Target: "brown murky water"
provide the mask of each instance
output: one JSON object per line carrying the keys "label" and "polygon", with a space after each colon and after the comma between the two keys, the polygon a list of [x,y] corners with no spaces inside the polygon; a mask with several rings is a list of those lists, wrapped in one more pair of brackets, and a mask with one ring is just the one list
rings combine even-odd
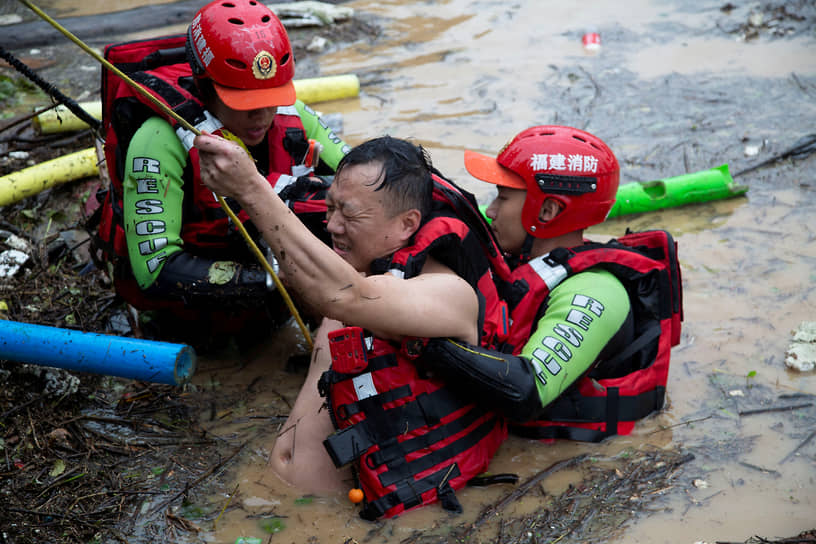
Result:
{"label": "brown murky water", "polygon": [[[358,98],[318,105],[323,112],[343,114],[343,136],[352,144],[384,133],[417,139],[430,150],[437,167],[488,203],[492,192],[468,176],[461,163],[464,148],[496,152],[509,137],[530,124],[570,123],[600,135],[619,155],[623,181],[658,179],[730,163],[733,172],[781,151],[816,126],[816,43],[811,35],[745,43],[720,30],[720,2],[700,1],[677,4],[639,0],[625,3],[524,0],[518,2],[450,0],[445,1],[357,0],[343,5],[383,18],[383,32],[374,45],[354,45],[321,57],[323,74],[359,73],[365,84]],[[746,197],[612,220],[590,233],[600,239],[621,234],[627,229],[666,228],[677,237],[683,270],[685,309],[684,336],[673,352],[666,411],[640,424],[634,434],[595,445],[560,443],[547,445],[511,437],[490,467],[495,472],[515,472],[523,479],[556,462],[586,452],[602,457],[630,448],[683,446],[693,448],[697,457],[657,509],[630,521],[615,542],[674,543],[788,536],[816,526],[816,444],[803,447],[800,454],[782,462],[814,429],[812,407],[809,420],[796,411],[739,416],[742,407],[792,404],[783,395],[816,394],[816,375],[786,370],[783,360],[794,327],[816,318],[816,176],[812,157],[796,165],[784,164],[738,178],[751,187]],[[224,492],[212,497],[208,510],[231,506],[214,523],[202,523],[201,542],[233,543],[240,536],[264,536],[256,516],[280,515],[286,527],[270,542],[345,542],[347,538],[398,543],[414,531],[449,520],[437,507],[426,508],[375,527],[359,520],[346,497],[305,498],[276,479],[266,468],[268,452],[280,422],[274,419],[293,403],[301,377],[282,370],[288,353],[304,349],[294,326],[279,333],[250,360],[204,360],[195,381],[199,387],[215,387],[236,398],[233,408],[204,416],[211,432],[236,445],[247,443],[243,453],[222,476]],[[499,487],[463,490],[459,495],[466,512],[450,524],[466,521],[508,490]],[[581,50],[581,35],[591,29],[601,33],[602,49],[592,56]],[[60,9],[93,12],[89,1],[52,0]],[[544,480],[546,491],[556,493],[570,481],[568,474]],[[785,184],[774,179],[773,168],[787,168]],[[760,144],[760,155],[746,158],[747,144]],[[529,497],[521,508],[541,507]],[[694,487],[694,479],[707,481],[707,487]],[[769,102],[777,111],[762,112]],[[252,400],[241,400],[249,388]]]}

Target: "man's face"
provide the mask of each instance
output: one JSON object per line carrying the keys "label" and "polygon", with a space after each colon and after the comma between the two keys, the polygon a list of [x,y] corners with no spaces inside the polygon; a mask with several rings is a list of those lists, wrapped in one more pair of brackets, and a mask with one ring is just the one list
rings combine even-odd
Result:
{"label": "man's face", "polygon": [[232,109],[227,106],[216,96],[214,102],[210,107],[212,112],[224,126],[228,130],[239,138],[248,146],[253,146],[261,143],[272,124],[277,111],[277,107],[262,108],[244,111]]}
{"label": "man's face", "polygon": [[327,229],[331,236],[334,250],[338,254],[358,271],[369,273],[371,264],[375,259],[387,256],[399,249],[405,244],[406,238],[401,214],[391,217],[386,210],[385,201],[387,197],[385,190],[373,191],[381,183],[382,167],[379,162],[346,166],[336,176],[327,194]]}
{"label": "man's face", "polygon": [[523,227],[521,217],[526,195],[526,191],[522,189],[516,189],[499,186],[497,196],[484,212],[492,220],[491,226],[503,251],[510,254],[516,255],[520,254],[527,233]]}

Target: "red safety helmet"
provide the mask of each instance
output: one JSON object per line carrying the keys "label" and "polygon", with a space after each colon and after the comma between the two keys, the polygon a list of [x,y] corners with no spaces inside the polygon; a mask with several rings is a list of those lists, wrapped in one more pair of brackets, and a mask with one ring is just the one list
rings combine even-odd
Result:
{"label": "red safety helmet", "polygon": [[[475,178],[497,185],[527,190],[526,198],[522,211],[522,223],[528,233],[537,238],[550,238],[600,223],[605,220],[614,203],[619,183],[619,166],[616,158],[608,146],[596,136],[572,127],[548,125],[529,128],[518,134],[503,148],[495,159],[472,151],[465,151],[465,167]],[[548,197],[558,201],[562,209],[556,217],[544,223],[538,219],[542,204]]]}
{"label": "red safety helmet", "polygon": [[228,107],[238,110],[245,110],[294,104],[295,90],[292,80],[294,76],[294,58],[287,32],[278,18],[268,7],[256,0],[215,0],[200,9],[194,17],[187,34],[187,52],[195,76],[212,80],[217,94]]}

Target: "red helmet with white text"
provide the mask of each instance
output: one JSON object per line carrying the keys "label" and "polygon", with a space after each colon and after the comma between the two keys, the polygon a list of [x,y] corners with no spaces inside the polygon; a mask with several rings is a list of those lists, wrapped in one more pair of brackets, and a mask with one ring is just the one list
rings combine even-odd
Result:
{"label": "red helmet with white text", "polygon": [[[530,127],[517,135],[500,151],[496,158],[465,150],[465,165],[470,174],[481,180],[501,186],[527,190],[526,198],[522,211],[522,223],[527,232],[536,238],[550,238],[603,222],[614,204],[619,183],[619,166],[616,158],[608,146],[596,136],[576,128],[552,125]],[[555,199],[562,209],[555,218],[544,222],[539,219],[542,204],[547,199]]]}
{"label": "red helmet with white text", "polygon": [[295,99],[294,78],[294,58],[287,32],[275,14],[259,0],[216,0],[201,8],[194,17],[187,34],[187,52],[195,76],[212,80],[218,96],[228,107],[238,110],[245,110],[294,104]]}

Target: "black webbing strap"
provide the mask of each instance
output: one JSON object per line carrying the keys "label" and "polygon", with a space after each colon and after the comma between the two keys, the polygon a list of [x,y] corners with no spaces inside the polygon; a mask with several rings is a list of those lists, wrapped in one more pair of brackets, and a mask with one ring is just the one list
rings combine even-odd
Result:
{"label": "black webbing strap", "polygon": [[393,458],[392,462],[387,464],[388,470],[379,474],[380,483],[385,487],[396,484],[400,487],[400,482],[411,481],[415,475],[431,468],[436,465],[453,458],[457,455],[468,450],[487,436],[497,423],[495,416],[490,418],[463,436],[433,452],[408,462],[404,455],[398,458]]}
{"label": "black webbing strap", "polygon": [[[331,385],[352,379],[360,374],[358,373],[345,373],[330,369],[322,374],[318,385],[321,396],[326,396]],[[365,369],[368,373],[392,367],[397,366],[398,362],[395,354],[391,353],[390,354],[369,358]],[[360,410],[356,409],[355,414]]]}
{"label": "black webbing strap", "polygon": [[550,439],[559,439],[586,442],[600,442],[609,435],[603,431],[585,428],[561,426],[549,426],[545,427],[529,426],[510,426],[510,429],[513,434],[526,438],[539,440]]}
{"label": "black webbing strap", "polygon": [[[410,386],[404,385],[389,391],[384,392],[376,397],[382,403],[388,403],[403,398],[408,397],[411,393]],[[338,406],[336,410],[337,418],[345,420],[361,412],[361,405],[359,401]]]}
{"label": "black webbing strap", "polygon": [[[447,482],[461,475],[458,465],[454,464],[447,466],[420,480],[404,482],[404,485],[398,486],[396,490],[373,501],[367,503],[360,513],[360,517],[369,521],[375,520],[394,507],[402,504],[406,510],[422,503],[422,494],[436,487],[441,498],[442,491],[445,487],[450,488]],[[446,506],[450,502],[443,502],[443,507],[450,508]]]}
{"label": "black webbing strap", "polygon": [[440,389],[431,393],[418,395],[414,401],[388,410],[382,410],[382,395],[371,396],[356,403],[366,415],[366,419],[335,433],[324,440],[324,446],[337,467],[342,466],[354,460],[369,448],[375,445],[382,445],[404,433],[412,431],[425,425],[435,425],[444,417],[466,406],[462,401],[445,389]]}
{"label": "black webbing strap", "polygon": [[169,83],[158,77],[146,72],[136,72],[131,75],[132,80],[151,90],[165,101],[173,111],[189,123],[194,126],[200,123],[205,119],[204,113],[204,109],[199,103],[194,100],[190,99]]}
{"label": "black webbing strap", "polygon": [[621,351],[609,360],[598,363],[601,369],[605,366],[609,368],[617,368],[623,362],[629,359],[634,355],[659,338],[661,331],[661,327],[660,323],[655,321],[650,324],[638,337],[628,344],[626,348]]}
{"label": "black webbing strap", "polygon": [[620,396],[618,388],[607,388],[607,396],[575,399],[576,408],[570,408],[571,413],[577,410],[583,417],[589,413],[595,416],[592,421],[585,417],[559,418],[557,422],[570,423],[591,423],[606,422],[606,431],[567,426],[511,425],[511,430],[514,434],[528,438],[539,439],[556,438],[592,442],[598,442],[609,436],[617,433],[618,421],[634,421],[662,408],[665,398],[665,386],[658,386],[654,389],[632,396]]}
{"label": "black webbing strap", "polygon": [[[611,391],[619,391],[616,387],[608,387],[606,396],[590,397],[582,397],[567,395],[557,400],[551,410],[548,410],[542,419],[560,422],[583,423],[590,423],[607,422],[612,418],[608,416],[609,403],[607,399]],[[613,418],[620,421],[634,421],[662,408],[664,395],[665,387],[659,386],[654,389],[635,395],[628,395],[620,396],[616,404],[618,414]]]}
{"label": "black webbing strap", "polygon": [[460,187],[451,180],[444,177],[438,169],[432,168],[433,173],[451,187],[434,180],[434,190],[443,195],[446,201],[455,211],[456,216],[465,222],[475,234],[485,249],[489,251],[491,256],[497,256],[496,248],[498,247],[494,234],[479,210],[477,202],[473,194]]}
{"label": "black webbing strap", "polygon": [[367,459],[372,469],[385,464],[391,464],[400,459],[404,459],[406,454],[428,447],[440,442],[446,438],[457,434],[470,426],[484,413],[480,410],[472,409],[461,417],[438,427],[426,433],[398,443],[395,447],[380,445],[380,449],[370,455]]}
{"label": "black webbing strap", "polygon": [[295,164],[303,164],[305,158],[309,151],[310,145],[305,132],[302,128],[294,127],[286,127],[283,142],[283,147],[289,154]]}
{"label": "black webbing strap", "polygon": [[136,82],[149,89],[153,90],[155,94],[159,96],[172,108],[176,107],[186,101],[187,97],[177,89],[167,82],[157,76],[144,72],[136,72],[131,75],[131,79]]}

